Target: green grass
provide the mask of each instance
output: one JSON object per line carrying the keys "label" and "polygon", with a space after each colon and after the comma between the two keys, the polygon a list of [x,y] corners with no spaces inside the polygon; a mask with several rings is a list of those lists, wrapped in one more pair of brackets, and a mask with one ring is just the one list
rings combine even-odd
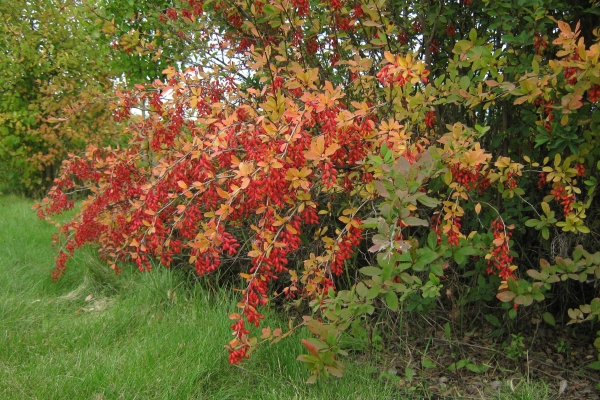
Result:
{"label": "green grass", "polygon": [[[222,290],[209,290],[190,284],[182,272],[158,267],[148,274],[126,269],[118,276],[98,259],[93,249],[87,248],[77,252],[66,273],[57,284],[50,279],[55,253],[50,241],[56,227],[37,219],[31,208],[32,202],[15,196],[0,196],[0,399],[362,399],[423,399],[401,391],[393,380],[379,379],[379,369],[367,363],[346,361],[347,373],[341,380],[333,378],[313,385],[304,384],[310,373],[295,358],[304,351],[299,341],[306,332],[300,332],[273,346],[263,345],[241,366],[233,366],[228,363],[224,345],[231,336],[229,314],[236,310],[236,295]],[[511,386],[506,382],[492,397],[499,399],[550,399],[547,386],[542,383],[523,383]],[[268,311],[263,326],[287,326],[280,316]]]}
{"label": "green grass", "polygon": [[[226,292],[213,293],[187,284],[180,272],[158,268],[147,274],[126,270],[118,277],[97,259],[92,249],[82,249],[70,263],[66,274],[56,285],[50,280],[54,251],[50,243],[55,227],[43,221],[38,221],[31,209],[31,202],[12,196],[0,197],[0,374],[0,399],[182,399],[186,398],[207,399],[343,399],[347,398],[366,399],[403,398],[394,386],[378,380],[369,365],[348,363],[348,371],[344,379],[332,379],[312,385],[304,384],[309,372],[295,359],[302,351],[298,334],[272,346],[262,346],[241,366],[230,366],[223,345],[231,338],[228,316],[235,308],[236,297]],[[264,325],[280,326],[286,324],[270,313]]]}
{"label": "green grass", "polygon": [[544,400],[553,398],[551,391],[547,385],[542,382],[537,382],[521,381],[514,383],[511,381],[507,381],[500,387],[495,399],[500,400]]}

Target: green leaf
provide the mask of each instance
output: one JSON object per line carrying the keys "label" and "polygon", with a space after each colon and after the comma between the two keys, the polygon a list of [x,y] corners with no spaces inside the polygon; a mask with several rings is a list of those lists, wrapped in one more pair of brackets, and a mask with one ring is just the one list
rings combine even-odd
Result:
{"label": "green leaf", "polygon": [[359,282],[356,286],[356,292],[359,296],[364,298],[366,295],[368,290],[364,283],[363,282]]}
{"label": "green leaf", "polygon": [[446,340],[451,340],[451,329],[450,324],[448,321],[444,326],[444,335],[445,333]]}
{"label": "green leaf", "polygon": [[475,255],[479,254],[479,251],[470,246],[466,246],[468,247],[462,247],[455,251],[453,255],[455,261],[458,265],[462,265],[467,262],[467,257],[471,255]]}
{"label": "green leaf", "polygon": [[442,268],[443,262],[436,262],[429,265],[430,272],[438,276],[443,276],[444,274],[444,272]]}
{"label": "green leaf", "polygon": [[421,196],[417,198],[418,202],[427,207],[432,208],[437,207],[440,203],[440,201],[434,198],[427,196]]}
{"label": "green leaf", "polygon": [[427,243],[429,248],[433,249],[437,248],[437,236],[435,232],[434,231],[430,231],[427,238]]}
{"label": "green leaf", "polygon": [[454,260],[458,265],[462,265],[466,263],[466,257],[463,255],[457,252],[455,252],[453,256]]}
{"label": "green leaf", "polygon": [[537,225],[540,221],[536,219],[530,219],[526,221],[525,224],[528,227],[533,227]]}
{"label": "green leaf", "polygon": [[466,90],[468,89],[471,83],[469,78],[468,76],[464,76],[460,79],[459,86],[462,88],[460,89]]}
{"label": "green leaf", "polygon": [[488,369],[487,368],[485,365],[477,365],[472,363],[468,363],[467,365],[466,363],[466,368],[472,372],[479,373],[481,373]]}
{"label": "green leaf", "polygon": [[417,251],[417,262],[427,265],[436,260],[439,256],[436,252],[427,247],[423,247],[425,248],[419,249]]}
{"label": "green leaf", "polygon": [[419,218],[413,217],[407,217],[402,219],[402,220],[406,225],[411,226],[428,226],[429,224],[427,221]]}
{"label": "green leaf", "polygon": [[549,230],[547,227],[543,227],[542,230],[542,237],[546,240],[548,240],[550,235]]}
{"label": "green leaf", "polygon": [[583,225],[579,225],[575,228],[580,232],[586,234],[590,233],[590,229],[587,227]]}
{"label": "green leaf", "polygon": [[366,219],[361,221],[361,224],[363,228],[367,228],[369,229],[376,228],[378,224],[378,219],[376,218],[368,218]]}
{"label": "green leaf", "polygon": [[546,274],[544,277],[544,274],[536,270],[532,269],[526,271],[527,275],[536,280],[543,281],[545,281],[545,278],[547,278],[547,272],[544,273]]}
{"label": "green leaf", "polygon": [[379,295],[381,291],[381,286],[377,284],[373,286],[366,292],[365,298],[369,300],[373,299]]}
{"label": "green leaf", "polygon": [[359,268],[359,272],[365,275],[370,276],[376,276],[381,275],[382,271],[381,268],[376,267],[372,266],[367,266],[369,267],[364,267],[360,269]]}
{"label": "green leaf", "polygon": [[485,317],[488,322],[495,327],[500,328],[501,326],[501,324],[497,317],[491,314],[486,314]]}
{"label": "green leaf", "polygon": [[405,377],[407,381],[412,382],[414,375],[414,370],[408,367],[406,367],[405,370]]}
{"label": "green leaf", "polygon": [[549,312],[545,312],[542,316],[543,320],[550,325],[555,326],[556,326],[555,320],[554,316],[550,313]]}
{"label": "green leaf", "polygon": [[386,293],[385,297],[386,303],[389,308],[393,311],[398,311],[399,305],[398,298],[395,292],[391,290],[390,290]]}
{"label": "green leaf", "polygon": [[600,370],[600,361],[596,361],[594,362],[589,364],[585,367],[597,370]]}
{"label": "green leaf", "polygon": [[469,35],[469,39],[471,42],[475,42],[477,38],[477,32],[474,28],[470,30]]}

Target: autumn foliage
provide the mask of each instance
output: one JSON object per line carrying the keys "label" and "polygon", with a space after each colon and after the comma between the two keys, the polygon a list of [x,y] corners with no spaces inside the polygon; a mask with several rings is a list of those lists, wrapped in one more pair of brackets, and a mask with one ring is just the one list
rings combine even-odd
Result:
{"label": "autumn foliage", "polygon": [[[64,160],[62,173],[37,210],[41,218],[74,207],[70,195],[85,188],[90,193],[77,217],[62,226],[57,242],[59,249],[54,277],[58,279],[76,249],[88,243],[97,245],[101,255],[117,273],[130,260],[143,272],[159,264],[168,267],[190,266],[200,276],[226,270],[238,275],[239,307],[230,315],[233,338],[227,345],[230,363],[240,363],[264,340],[278,341],[303,325],[315,336],[302,342],[309,353],[299,357],[316,376],[344,373],[338,356],[346,354],[339,339],[383,312],[429,311],[453,293],[460,294],[465,314],[481,303],[501,301],[508,318],[517,318],[519,307],[542,301],[557,281],[600,279],[600,253],[592,254],[577,245],[600,251],[586,223],[596,201],[598,145],[599,44],[584,40],[577,24],[554,20],[552,10],[530,5],[537,18],[525,18],[509,28],[486,25],[499,12],[492,3],[410,3],[333,0],[320,3],[310,1],[218,2],[191,0],[153,14],[169,33],[201,50],[179,70],[172,66],[163,71],[165,78],[119,92],[113,115],[126,122],[134,108],[149,105],[147,118],[130,120],[130,143],[124,148],[89,147],[85,153]],[[304,310],[307,314],[284,330],[265,327],[258,334],[263,307],[276,299]],[[568,311],[573,321],[591,320],[600,314],[598,293],[590,303]],[[483,288],[476,294],[462,289],[475,284]]]}
{"label": "autumn foliage", "polygon": [[115,75],[104,66],[108,61],[106,49],[90,37],[94,25],[89,23],[86,10],[75,7],[68,2],[53,0],[38,0],[30,1],[19,0],[1,3],[0,8],[4,21],[0,28],[0,51],[3,55],[0,64],[0,181],[3,190],[41,196],[46,192],[60,171],[61,161],[71,152],[80,152],[89,144],[102,146],[119,140],[122,129],[112,118],[107,99],[113,95],[105,93],[112,89],[111,77]]}

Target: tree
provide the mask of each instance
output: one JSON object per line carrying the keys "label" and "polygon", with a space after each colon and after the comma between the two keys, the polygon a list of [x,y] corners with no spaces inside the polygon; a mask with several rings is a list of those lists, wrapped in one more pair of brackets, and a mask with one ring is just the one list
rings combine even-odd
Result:
{"label": "tree", "polygon": [[[542,301],[557,281],[597,279],[600,274],[600,252],[590,235],[589,214],[597,203],[598,113],[600,44],[583,40],[576,21],[558,21],[552,16],[570,7],[565,3],[530,0],[516,6],[503,2],[387,2],[331,0],[321,3],[302,0],[236,3],[191,0],[164,11],[163,21],[202,50],[180,68],[167,67],[164,81],[156,81],[121,96],[118,114],[124,118],[132,106],[147,99],[153,111],[148,119],[132,124],[129,149],[90,149],[86,155],[67,160],[60,179],[39,208],[42,217],[69,206],[66,192],[83,183],[95,191],[77,218],[65,225],[54,277],[62,274],[73,251],[84,243],[96,243],[115,271],[125,261],[134,261],[142,271],[156,262],[168,266],[191,265],[200,276],[209,274],[227,263],[240,277],[242,292],[238,311],[231,314],[234,338],[228,345],[232,364],[249,355],[261,339],[277,341],[290,333],[268,328],[254,336],[248,325],[260,325],[261,307],[275,297],[311,306],[302,323],[316,336],[303,342],[309,354],[300,357],[312,371],[311,381],[323,374],[342,375],[340,336],[356,334],[382,310],[426,311],[435,308],[443,290],[458,294],[463,313],[479,314],[481,304],[500,300],[508,318],[516,319],[519,307]],[[575,322],[599,316],[598,298],[568,313]],[[154,155],[155,163],[140,163],[147,143]],[[576,20],[594,8],[566,15]],[[569,240],[557,252],[556,241]],[[574,248],[577,240],[590,249]],[[540,257],[530,259],[534,248]]]}
{"label": "tree", "polygon": [[49,188],[67,152],[85,148],[87,144],[105,145],[110,139],[118,136],[119,129],[111,122],[111,112],[100,96],[103,91],[112,91],[111,72],[105,67],[107,63],[106,52],[97,43],[92,26],[87,23],[87,14],[74,3],[51,0],[18,1],[2,2],[0,9],[5,21],[0,28],[0,51],[3,55],[0,61],[0,84],[2,88],[0,95],[0,169],[2,173],[2,181],[8,189],[32,194]]}

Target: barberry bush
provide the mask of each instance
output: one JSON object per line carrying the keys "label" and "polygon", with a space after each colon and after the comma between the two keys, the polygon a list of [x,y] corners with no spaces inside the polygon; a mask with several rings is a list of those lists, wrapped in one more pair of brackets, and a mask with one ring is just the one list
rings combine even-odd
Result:
{"label": "barberry bush", "polygon": [[[302,341],[308,353],[299,357],[312,371],[310,382],[324,375],[343,375],[344,336],[360,336],[373,317],[386,312],[428,312],[446,301],[460,302],[463,314],[482,304],[501,303],[509,320],[534,302],[542,302],[560,281],[597,282],[600,277],[600,253],[594,232],[599,143],[598,133],[600,81],[598,32],[586,13],[572,14],[569,4],[533,0],[514,6],[500,2],[294,1],[239,2],[190,0],[148,15],[164,24],[163,33],[189,42],[197,53],[182,64],[164,69],[164,78],[119,93],[113,112],[121,122],[130,119],[132,108],[149,105],[147,118],[130,120],[130,144],[122,148],[93,147],[64,161],[61,175],[38,208],[40,218],[74,207],[70,195],[85,189],[90,193],[77,217],[62,226],[56,240],[59,247],[54,279],[63,274],[74,251],[88,242],[98,246],[100,254],[117,273],[130,260],[142,271],[157,266],[192,268],[200,277],[225,271],[236,276],[240,302],[230,315],[233,338],[227,345],[230,363],[240,363],[263,341],[278,341],[305,325],[315,337]],[[263,307],[274,300],[304,310],[304,317],[286,327],[260,327]],[[600,313],[600,297],[595,290],[588,303],[569,309],[570,322],[595,319]],[[129,47],[130,34],[121,38],[121,46],[143,53],[157,50],[152,40]],[[544,314],[545,320],[555,323],[553,315]],[[567,21],[554,19],[560,12]]]}

